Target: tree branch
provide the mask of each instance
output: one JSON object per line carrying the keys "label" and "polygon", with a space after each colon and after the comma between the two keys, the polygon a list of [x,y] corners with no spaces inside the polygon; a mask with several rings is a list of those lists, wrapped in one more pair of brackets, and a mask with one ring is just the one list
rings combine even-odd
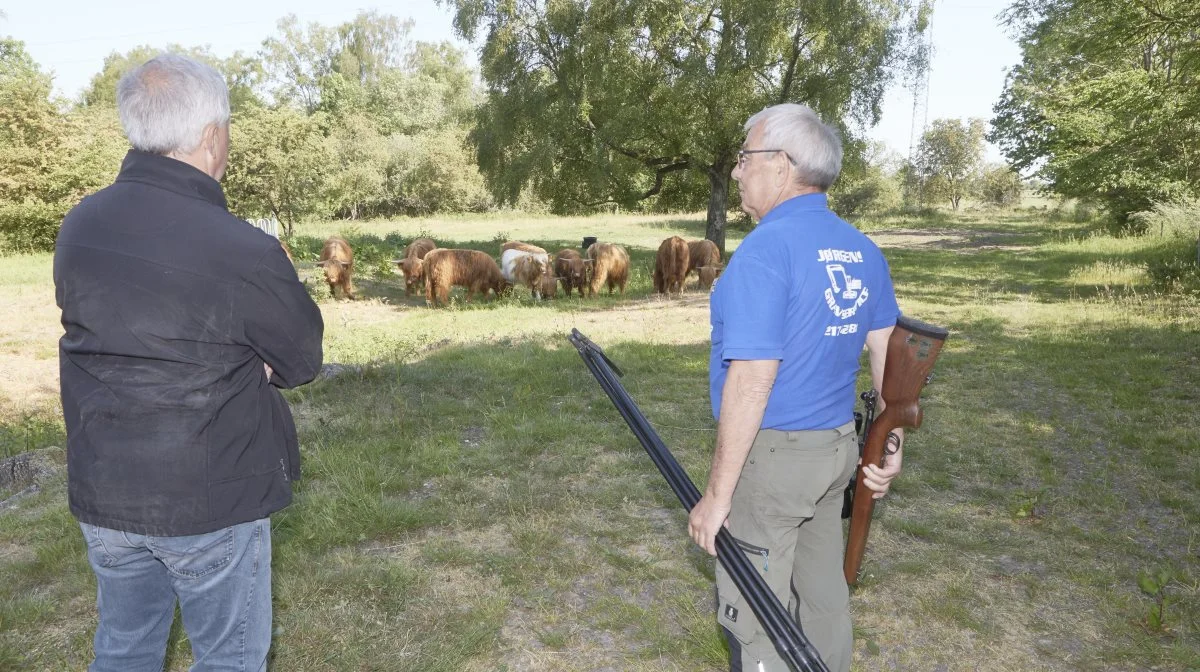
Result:
{"label": "tree branch", "polygon": [[[656,195],[661,191],[666,175],[670,173],[691,168],[691,162],[679,162],[661,167],[656,170],[654,186],[644,193],[636,198],[637,201],[641,201]],[[611,197],[602,201],[592,202],[576,201],[583,205],[589,207],[595,207],[608,204],[619,204],[621,203]]]}

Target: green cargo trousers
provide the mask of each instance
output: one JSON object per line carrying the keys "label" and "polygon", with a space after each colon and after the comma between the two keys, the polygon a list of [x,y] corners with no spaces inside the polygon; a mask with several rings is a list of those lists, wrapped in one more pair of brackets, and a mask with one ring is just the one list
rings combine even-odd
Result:
{"label": "green cargo trousers", "polygon": [[[859,455],[853,421],[836,429],[809,431],[759,430],[734,492],[728,530],[802,629],[832,672],[845,672],[850,669],[852,642],[848,587],[842,571],[844,548],[841,515],[843,492],[856,468]],[[743,672],[788,672],[788,667],[722,566],[717,564],[718,622],[739,642]]]}

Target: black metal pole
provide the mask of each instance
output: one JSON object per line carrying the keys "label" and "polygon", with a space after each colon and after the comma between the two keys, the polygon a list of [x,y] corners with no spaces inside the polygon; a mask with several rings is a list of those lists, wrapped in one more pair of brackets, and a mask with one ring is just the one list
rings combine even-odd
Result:
{"label": "black metal pole", "polygon": [[[784,659],[799,672],[829,672],[827,668],[801,630],[744,555],[729,532],[723,527],[716,536],[717,556]],[[689,513],[700,499],[700,492],[670,452],[627,392],[616,378],[621,372],[593,342],[575,328],[570,337],[585,363],[681,502]]]}

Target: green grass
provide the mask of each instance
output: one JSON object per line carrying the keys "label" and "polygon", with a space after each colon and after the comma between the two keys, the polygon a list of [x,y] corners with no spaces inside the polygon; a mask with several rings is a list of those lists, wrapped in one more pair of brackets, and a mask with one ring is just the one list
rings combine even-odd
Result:
{"label": "green grass", "polygon": [[[274,517],[275,636],[272,665],[284,670],[721,670],[726,652],[712,620],[712,561],[688,541],[685,513],[563,337],[575,325],[603,346],[627,373],[624,384],[701,487],[715,438],[707,403],[707,300],[697,291],[671,301],[651,296],[648,271],[658,240],[671,234],[700,237],[698,218],[601,217],[566,219],[499,216],[304,226],[298,232],[300,272],[318,298],[326,319],[326,360],[355,368],[289,393],[300,428],[305,474],[293,505]],[[892,217],[859,222],[886,247],[904,312],[952,329],[924,399],[925,423],[909,440],[903,475],[877,510],[862,580],[851,598],[857,636],[855,669],[1083,670],[1200,668],[1200,396],[1200,302],[1193,295],[1164,293],[1148,269],[1171,251],[1158,239],[1110,238],[1088,223],[1049,223],[1037,212],[971,211],[927,221]],[[345,234],[368,260],[390,254],[424,230],[442,243],[497,252],[496,237],[519,238],[557,249],[592,234],[628,245],[636,271],[626,296],[536,303],[525,296],[429,310],[390,274],[361,271],[359,302],[331,301],[312,266],[321,238]],[[94,626],[94,585],[59,483],[0,516],[0,669],[84,669]],[[10,452],[62,442],[52,403],[0,415],[0,449]],[[46,292],[49,263],[42,257],[0,259],[0,288]],[[1137,588],[1139,573],[1170,567],[1164,630],[1146,624],[1155,601]],[[175,632],[169,668],[186,669],[190,658],[183,632]],[[48,337],[16,339],[16,354],[54,348]]]}

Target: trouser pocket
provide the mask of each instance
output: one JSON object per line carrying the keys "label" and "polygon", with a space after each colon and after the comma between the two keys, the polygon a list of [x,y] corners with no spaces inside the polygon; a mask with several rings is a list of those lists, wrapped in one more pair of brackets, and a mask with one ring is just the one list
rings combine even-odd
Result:
{"label": "trouser pocket", "polygon": [[717,621],[723,627],[745,647],[754,642],[759,629],[759,624],[748,603],[743,597],[730,576],[723,566],[718,564],[716,575],[718,605],[717,606]]}

